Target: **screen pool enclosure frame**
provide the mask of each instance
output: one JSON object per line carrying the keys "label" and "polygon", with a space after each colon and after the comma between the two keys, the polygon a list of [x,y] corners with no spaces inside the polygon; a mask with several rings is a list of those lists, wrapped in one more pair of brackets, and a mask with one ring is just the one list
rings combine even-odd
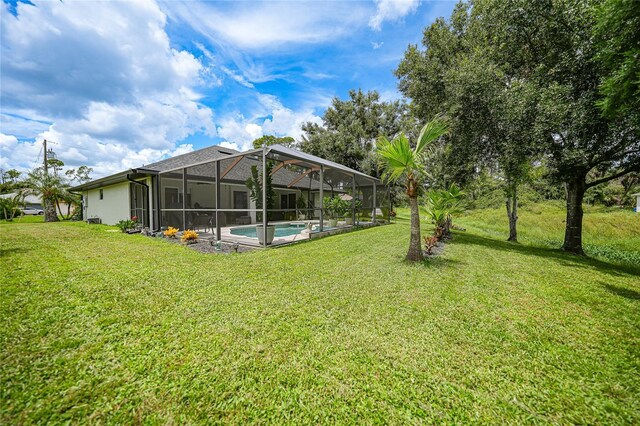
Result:
{"label": "screen pool enclosure frame", "polygon": [[[178,217],[175,224],[182,222],[183,229],[187,229],[189,221],[187,217],[190,213],[205,212],[215,218],[214,224],[216,241],[237,242],[223,238],[221,222],[227,222],[223,215],[251,212],[256,218],[254,225],[262,224],[265,234],[268,225],[279,222],[270,220],[270,215],[301,211],[309,213],[319,221],[315,232],[323,233],[328,210],[324,204],[325,195],[338,196],[352,203],[347,212],[352,224],[344,227],[367,223],[374,224],[388,221],[391,208],[388,188],[381,180],[340,164],[281,145],[273,145],[188,165],[158,173],[158,182],[155,196],[158,201],[159,212],[158,217],[161,226],[171,225],[164,217],[170,212]],[[221,197],[223,186],[231,181],[236,187],[243,184],[258,172],[260,182],[264,181],[264,176],[277,176],[279,181],[273,184],[271,188],[300,192],[300,198],[304,199],[304,190],[308,195],[307,205],[300,209],[290,206],[286,208],[267,209],[267,185],[261,184],[261,208],[237,208],[233,205],[224,206]],[[215,185],[215,206],[203,208],[188,206],[187,181],[204,178],[190,173],[195,170],[207,175],[210,187]],[[163,179],[173,175],[172,179],[176,192],[181,192],[181,196],[174,200],[178,205],[169,206],[165,196]],[[262,246],[267,247],[267,239],[263,238]],[[311,204],[311,197],[320,205]],[[360,221],[360,216],[370,220]],[[270,165],[271,173],[267,172]],[[257,206],[257,200],[252,199]],[[180,175],[182,180],[180,189]]]}

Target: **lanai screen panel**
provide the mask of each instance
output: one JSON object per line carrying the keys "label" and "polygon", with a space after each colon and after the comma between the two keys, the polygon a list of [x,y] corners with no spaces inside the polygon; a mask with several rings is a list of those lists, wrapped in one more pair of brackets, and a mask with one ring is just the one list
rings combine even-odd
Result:
{"label": "lanai screen panel", "polygon": [[224,159],[219,161],[220,185],[218,212],[220,227],[227,227],[262,223],[262,209],[256,207],[261,204],[262,196],[261,192],[253,193],[247,180],[257,177],[259,181],[262,174],[262,159],[261,154],[250,153]]}
{"label": "lanai screen panel", "polygon": [[268,213],[269,221],[273,222],[288,221],[310,221],[319,219],[321,206],[320,199],[320,165],[286,155],[275,152],[269,152],[266,157],[274,193],[273,206]]}
{"label": "lanai screen panel", "polygon": [[160,209],[162,226],[166,227],[171,226],[181,230],[184,229],[184,190],[183,169],[177,170],[165,173],[159,175],[160,195]]}
{"label": "lanai screen panel", "polygon": [[356,216],[358,223],[366,223],[371,222],[374,208],[375,208],[374,201],[374,180],[368,179],[358,176],[356,179],[356,186],[357,190],[356,197],[357,201]]}
{"label": "lanai screen panel", "polygon": [[186,192],[185,199],[185,222],[184,229],[189,229],[201,232],[212,232],[215,227],[216,191],[216,161],[210,162],[186,168],[185,171]]}
{"label": "lanai screen panel", "polygon": [[376,184],[376,196],[377,206],[376,206],[379,210],[376,211],[377,220],[382,220],[389,223],[389,213],[391,209],[390,195],[388,186],[381,183]]}
{"label": "lanai screen panel", "polygon": [[[349,226],[353,224],[354,212],[354,198],[357,194],[354,190],[354,175],[345,171],[331,167],[324,166],[324,171],[323,175],[325,187],[324,194],[324,214],[325,220],[337,220],[336,225],[331,222],[327,224],[330,227],[338,227]],[[341,211],[337,211],[328,206],[332,199],[340,199],[345,209]]]}

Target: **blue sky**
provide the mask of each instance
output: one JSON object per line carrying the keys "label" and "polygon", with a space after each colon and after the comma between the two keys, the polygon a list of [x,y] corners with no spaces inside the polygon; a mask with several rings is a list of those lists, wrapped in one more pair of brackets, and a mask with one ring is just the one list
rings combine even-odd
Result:
{"label": "blue sky", "polygon": [[38,159],[43,138],[54,141],[53,149],[68,166],[88,165],[94,168],[94,178],[214,144],[246,149],[254,138],[266,134],[299,137],[301,122],[318,121],[333,97],[346,98],[350,89],[377,90],[385,100],[400,98],[393,73],[409,43],[420,43],[423,29],[439,16],[449,17],[455,3],[451,1],[385,0],[329,2],[214,2],[144,0],[103,2],[55,1],[3,2],[1,11],[0,106],[0,168],[28,170]]}

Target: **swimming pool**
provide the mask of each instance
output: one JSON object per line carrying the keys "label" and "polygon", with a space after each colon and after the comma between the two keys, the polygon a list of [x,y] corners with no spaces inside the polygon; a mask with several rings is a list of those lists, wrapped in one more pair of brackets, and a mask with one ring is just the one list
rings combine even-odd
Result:
{"label": "swimming pool", "polygon": [[[290,224],[279,224],[275,225],[275,237],[284,237],[296,235],[301,233],[305,228],[305,224],[288,223]],[[250,238],[257,238],[256,229],[255,225],[250,227],[246,227],[232,228],[230,231],[231,234],[245,237]]]}

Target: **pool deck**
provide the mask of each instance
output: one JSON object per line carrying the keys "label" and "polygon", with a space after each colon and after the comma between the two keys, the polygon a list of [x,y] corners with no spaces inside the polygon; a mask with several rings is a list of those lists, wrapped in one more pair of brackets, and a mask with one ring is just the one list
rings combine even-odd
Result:
{"label": "pool deck", "polygon": [[[376,223],[359,221],[356,225],[347,225],[344,221],[338,222],[336,227],[331,228],[326,220],[324,224],[324,229],[321,233],[317,228],[319,224],[319,220],[305,221],[287,221],[271,222],[272,225],[284,225],[289,224],[308,225],[309,223],[316,228],[310,233],[305,229],[301,233],[287,236],[275,237],[269,247],[279,246],[341,233],[349,231],[355,228],[364,228],[384,224],[384,220]],[[257,238],[248,237],[232,233],[231,230],[241,228],[251,228],[256,226],[256,224],[238,225],[221,228],[220,241],[228,243],[236,243],[245,246],[257,248],[262,247],[258,242]],[[215,232],[198,232],[200,239],[215,241]]]}
{"label": "pool deck", "polygon": [[[224,241],[236,242],[240,244],[254,246],[260,246],[257,238],[250,237],[234,234],[230,231],[233,229],[244,228],[256,228],[256,223],[251,225],[244,225],[221,228],[221,240]],[[309,233],[302,229],[301,233],[288,236],[276,237],[275,236],[271,246],[286,244],[309,239]],[[272,222],[271,225],[294,224],[301,224],[305,225],[310,221],[282,221],[280,222]]]}
{"label": "pool deck", "polygon": [[[316,229],[310,233],[304,229],[301,233],[288,236],[275,237],[269,247],[284,245],[306,240],[318,238],[348,231],[356,227],[365,227],[374,226],[373,222],[360,222],[355,225],[348,225],[343,221],[339,222],[335,228],[330,227],[328,221],[324,221],[324,229],[321,233],[318,229],[319,220],[305,220],[303,221],[288,221],[270,222],[274,225],[292,224],[307,225],[311,223]],[[258,239],[230,233],[232,229],[256,227],[256,224],[246,225],[234,226],[221,228],[221,236],[220,240],[226,242],[232,242],[247,246],[258,247],[262,247],[258,243]],[[215,236],[211,235],[212,239]]]}

